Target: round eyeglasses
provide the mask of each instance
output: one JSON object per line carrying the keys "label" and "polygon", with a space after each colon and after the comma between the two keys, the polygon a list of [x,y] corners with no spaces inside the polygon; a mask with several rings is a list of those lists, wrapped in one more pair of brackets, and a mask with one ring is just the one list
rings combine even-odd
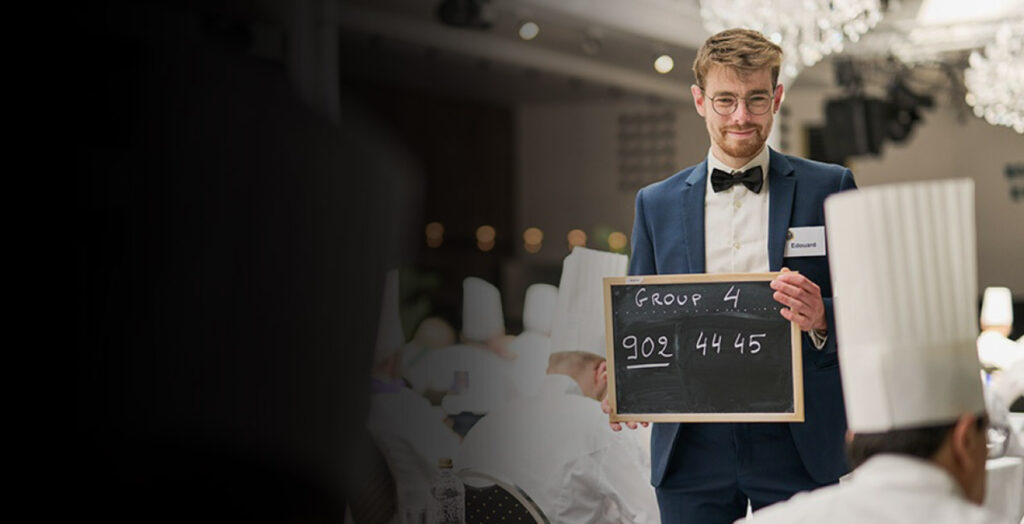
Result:
{"label": "round eyeglasses", "polygon": [[753,115],[761,115],[765,114],[771,110],[773,99],[770,95],[764,94],[757,94],[744,98],[733,95],[726,94],[715,97],[710,97],[705,94],[705,97],[711,100],[713,110],[718,114],[722,116],[729,116],[735,112],[739,104],[739,100],[743,100],[746,106],[747,112]]}

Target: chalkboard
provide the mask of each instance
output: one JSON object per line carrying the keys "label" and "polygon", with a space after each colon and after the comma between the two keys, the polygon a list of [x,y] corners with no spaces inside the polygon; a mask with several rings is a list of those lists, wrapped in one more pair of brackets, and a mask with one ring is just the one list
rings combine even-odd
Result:
{"label": "chalkboard", "polygon": [[804,421],[800,330],[780,315],[781,304],[774,300],[769,283],[778,273],[735,274],[610,277],[604,279],[611,421],[692,422],[731,422]]}

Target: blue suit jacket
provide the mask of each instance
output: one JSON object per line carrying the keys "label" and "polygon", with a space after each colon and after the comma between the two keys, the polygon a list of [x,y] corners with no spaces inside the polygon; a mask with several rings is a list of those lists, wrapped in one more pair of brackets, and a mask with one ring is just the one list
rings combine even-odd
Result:
{"label": "blue suit jacket", "polygon": [[[806,422],[789,424],[798,451],[807,470],[817,482],[832,483],[848,470],[843,449],[846,423],[836,349],[830,277],[827,256],[783,259],[787,231],[791,227],[824,226],[823,201],[831,194],[856,187],[851,171],[841,166],[821,163],[781,154],[770,150],[768,252],[771,271],[778,271],[784,266],[801,273],[820,286],[825,306],[829,333],[828,342],[822,350],[816,350],[807,334],[803,335],[803,373]],[[704,211],[707,168],[707,159],[702,163],[685,169],[664,180],[641,189],[637,196],[629,274],[633,275],[705,273]],[[652,433],[652,485],[659,486],[663,480],[679,431],[687,431],[687,424],[655,423]]]}

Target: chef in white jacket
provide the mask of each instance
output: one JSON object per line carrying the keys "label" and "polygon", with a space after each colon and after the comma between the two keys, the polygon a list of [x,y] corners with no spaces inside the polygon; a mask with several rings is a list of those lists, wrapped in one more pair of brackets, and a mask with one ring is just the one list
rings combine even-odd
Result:
{"label": "chef in white jacket", "polygon": [[984,290],[980,321],[982,331],[977,340],[977,346],[979,358],[985,367],[1000,370],[1010,369],[1016,361],[1024,360],[1024,346],[1008,337],[1012,330],[1013,318],[1012,294],[1010,289],[1005,287],[989,287]]}
{"label": "chef in white jacket", "polygon": [[549,284],[537,283],[528,287],[525,294],[523,313],[523,332],[508,344],[508,349],[514,358],[511,373],[516,398],[537,392],[544,378],[548,364],[548,358],[551,352],[551,332],[558,295],[558,288]]}
{"label": "chef in white jacket", "polygon": [[983,367],[992,373],[987,374],[986,391],[990,418],[996,423],[1016,429],[1009,437],[1007,454],[1013,456],[1024,456],[1024,432],[1019,424],[1013,424],[1009,410],[1024,393],[1024,345],[1006,337],[1012,332],[1013,316],[1012,290],[1005,287],[989,287],[984,290],[980,319],[981,333],[977,340],[978,355]]}
{"label": "chef in white jacket", "polygon": [[518,486],[532,498],[551,522],[569,523],[618,522],[659,522],[659,514],[653,489],[649,483],[649,467],[644,466],[643,451],[629,434],[607,431],[607,417],[597,409],[607,387],[604,336],[602,276],[625,276],[627,257],[577,247],[564,262],[552,335],[552,352],[543,385],[532,395],[515,400],[482,418],[469,432],[463,442],[457,467],[478,470]]}
{"label": "chef in white jacket", "polygon": [[977,287],[973,181],[948,180],[867,188],[830,197],[825,204],[842,382],[851,440],[847,443],[853,473],[839,484],[800,495],[752,514],[754,523],[997,523],[1011,520],[981,507],[985,492],[988,423],[975,345]]}
{"label": "chef in white jacket", "polygon": [[473,345],[492,352],[503,358],[510,359],[507,347],[510,338],[506,334],[500,289],[483,279],[475,277],[469,277],[463,280],[463,311],[462,342],[469,345]]}

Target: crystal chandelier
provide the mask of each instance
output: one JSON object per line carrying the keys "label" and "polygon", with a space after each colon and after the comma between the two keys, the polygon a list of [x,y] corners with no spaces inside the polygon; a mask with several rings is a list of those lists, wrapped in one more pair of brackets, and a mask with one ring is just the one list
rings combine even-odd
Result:
{"label": "crystal chandelier", "polygon": [[794,79],[804,67],[810,67],[829,54],[842,52],[845,39],[856,43],[861,36],[876,25],[882,16],[879,0],[700,0],[702,18],[705,27],[713,33],[729,28],[740,27],[757,30],[782,47],[784,54],[779,80],[785,84]]}
{"label": "crystal chandelier", "polygon": [[969,59],[969,67],[965,70],[966,102],[974,108],[974,112],[978,117],[982,117],[991,124],[1012,127],[1016,132],[1024,134],[1024,19],[1002,25],[997,31],[995,41],[985,46],[984,53],[972,52]]}

